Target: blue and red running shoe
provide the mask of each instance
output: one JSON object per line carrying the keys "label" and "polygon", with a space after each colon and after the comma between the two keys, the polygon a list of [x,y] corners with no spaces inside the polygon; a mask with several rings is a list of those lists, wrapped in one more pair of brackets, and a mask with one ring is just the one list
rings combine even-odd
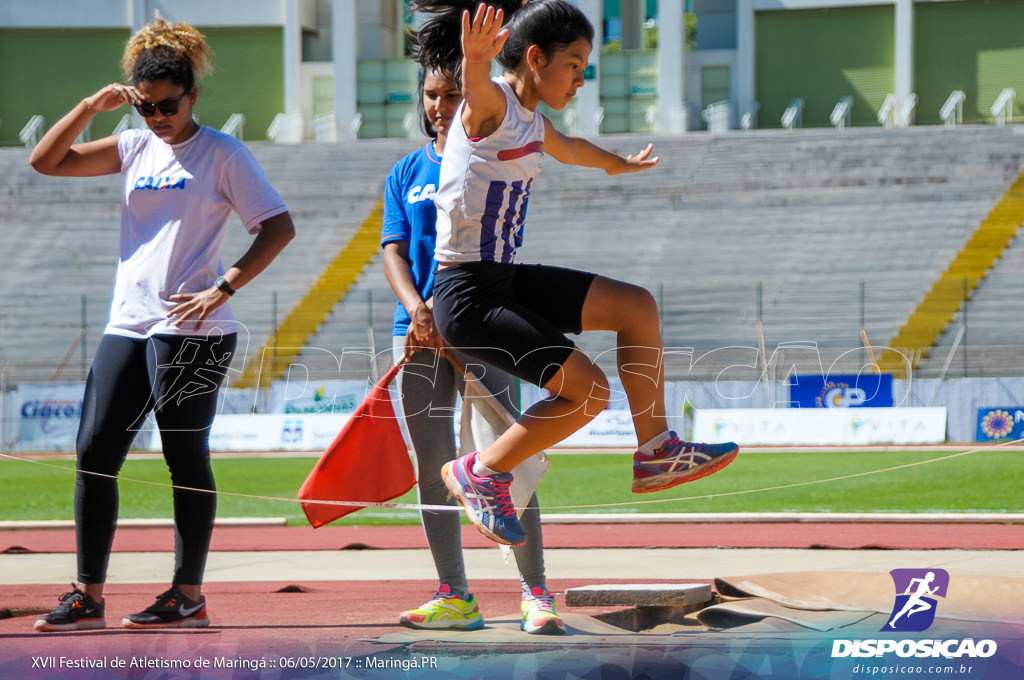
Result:
{"label": "blue and red running shoe", "polygon": [[634,455],[632,489],[633,493],[646,493],[664,490],[686,482],[690,482],[707,476],[729,465],[739,453],[736,443],[709,444],[693,443],[680,440],[674,432],[670,432],[671,438],[655,451],[652,457],[637,450]]}
{"label": "blue and red running shoe", "polygon": [[478,477],[472,473],[472,465],[479,453],[475,452],[444,464],[441,471],[442,478],[450,492],[462,505],[468,517],[481,533],[498,543],[515,546],[524,544],[526,539],[525,532],[518,519],[510,493],[510,487],[513,477],[511,473],[502,473],[487,477]]}

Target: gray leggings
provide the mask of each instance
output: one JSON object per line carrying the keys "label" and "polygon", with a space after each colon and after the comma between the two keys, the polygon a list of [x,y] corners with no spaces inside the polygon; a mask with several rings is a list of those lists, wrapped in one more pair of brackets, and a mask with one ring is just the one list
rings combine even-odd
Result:
{"label": "gray leggings", "polygon": [[[455,505],[456,501],[447,499],[448,491],[440,476],[441,466],[456,457],[454,422],[457,393],[465,393],[464,377],[450,362],[428,351],[416,352],[399,374],[400,404],[416,458],[419,502],[428,505]],[[469,594],[461,541],[461,512],[421,510],[424,530],[441,583],[447,583],[453,591],[465,595]],[[545,585],[541,524],[537,498],[535,493],[520,518],[527,535],[526,544],[512,548],[517,563],[524,594],[536,585]],[[488,366],[481,382],[511,414],[518,415],[518,386],[514,377]],[[492,443],[505,427],[474,416],[472,420],[472,436],[477,448],[482,450]],[[405,336],[394,336],[393,344],[395,362],[404,355]],[[461,362],[473,364],[474,360],[455,352]]]}

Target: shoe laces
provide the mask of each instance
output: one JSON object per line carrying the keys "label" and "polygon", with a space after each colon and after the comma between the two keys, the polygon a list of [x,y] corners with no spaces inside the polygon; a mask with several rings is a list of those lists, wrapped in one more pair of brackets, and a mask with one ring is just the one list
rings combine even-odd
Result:
{"label": "shoe laces", "polygon": [[661,447],[655,451],[654,457],[669,461],[677,461],[682,458],[687,457],[692,458],[692,454],[699,454],[707,458],[709,453],[705,452],[703,444],[686,441],[675,438],[668,441]]}
{"label": "shoe laces", "polygon": [[156,596],[154,605],[150,609],[175,609],[180,600],[186,599],[184,595],[176,586],[172,586],[171,588],[157,596]]}
{"label": "shoe laces", "polygon": [[675,453],[676,454],[683,453],[694,448],[694,444],[680,439],[676,436],[667,440],[659,447],[654,452],[654,456],[662,456]]}
{"label": "shoe laces", "polygon": [[510,482],[510,475],[501,475],[503,476],[490,478],[492,488],[494,495],[494,501],[498,516],[507,516],[515,513],[515,509],[513,501],[511,497]]}
{"label": "shoe laces", "polygon": [[462,599],[467,602],[468,598],[464,598],[460,595],[452,591],[447,583],[443,583],[435,594],[432,600],[424,605],[427,606],[442,603],[448,600],[455,599]]}
{"label": "shoe laces", "polygon": [[64,612],[76,609],[83,608],[86,604],[86,599],[88,595],[77,587],[73,582],[72,585],[72,591],[62,594],[59,598],[60,604],[57,609]]}
{"label": "shoe laces", "polygon": [[531,603],[539,610],[551,613],[555,613],[554,596],[547,589],[541,586],[534,586],[531,590],[530,594],[526,595],[524,599]]}

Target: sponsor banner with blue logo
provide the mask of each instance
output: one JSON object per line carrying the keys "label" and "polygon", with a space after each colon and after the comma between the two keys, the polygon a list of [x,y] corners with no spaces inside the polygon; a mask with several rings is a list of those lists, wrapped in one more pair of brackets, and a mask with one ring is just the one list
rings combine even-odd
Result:
{"label": "sponsor banner with blue logo", "polygon": [[893,407],[893,376],[889,374],[864,373],[845,375],[792,375],[787,381],[790,391],[791,406],[803,408],[852,408],[875,407]]}
{"label": "sponsor banner with blue logo", "polygon": [[74,450],[78,427],[81,415],[84,390],[84,383],[63,384],[20,384],[15,394],[18,416],[17,451],[57,451]]}
{"label": "sponsor banner with blue logo", "polygon": [[353,412],[366,395],[371,384],[367,381],[337,380],[316,381],[284,380],[271,383],[268,398],[267,413],[278,414],[348,414]]}
{"label": "sponsor banner with blue logo", "polygon": [[1024,438],[1024,406],[1014,406],[1010,407],[995,407],[979,408],[978,415],[976,441],[981,442],[1008,440],[1015,440]]}

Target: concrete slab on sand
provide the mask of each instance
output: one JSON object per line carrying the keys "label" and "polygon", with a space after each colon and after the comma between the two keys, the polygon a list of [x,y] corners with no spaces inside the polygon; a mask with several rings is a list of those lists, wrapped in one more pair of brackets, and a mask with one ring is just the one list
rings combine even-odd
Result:
{"label": "concrete slab on sand", "polygon": [[565,602],[567,606],[630,606],[663,607],[690,605],[703,605],[709,603],[713,597],[710,585],[694,584],[647,583],[645,584],[597,584],[571,588],[565,592]]}

